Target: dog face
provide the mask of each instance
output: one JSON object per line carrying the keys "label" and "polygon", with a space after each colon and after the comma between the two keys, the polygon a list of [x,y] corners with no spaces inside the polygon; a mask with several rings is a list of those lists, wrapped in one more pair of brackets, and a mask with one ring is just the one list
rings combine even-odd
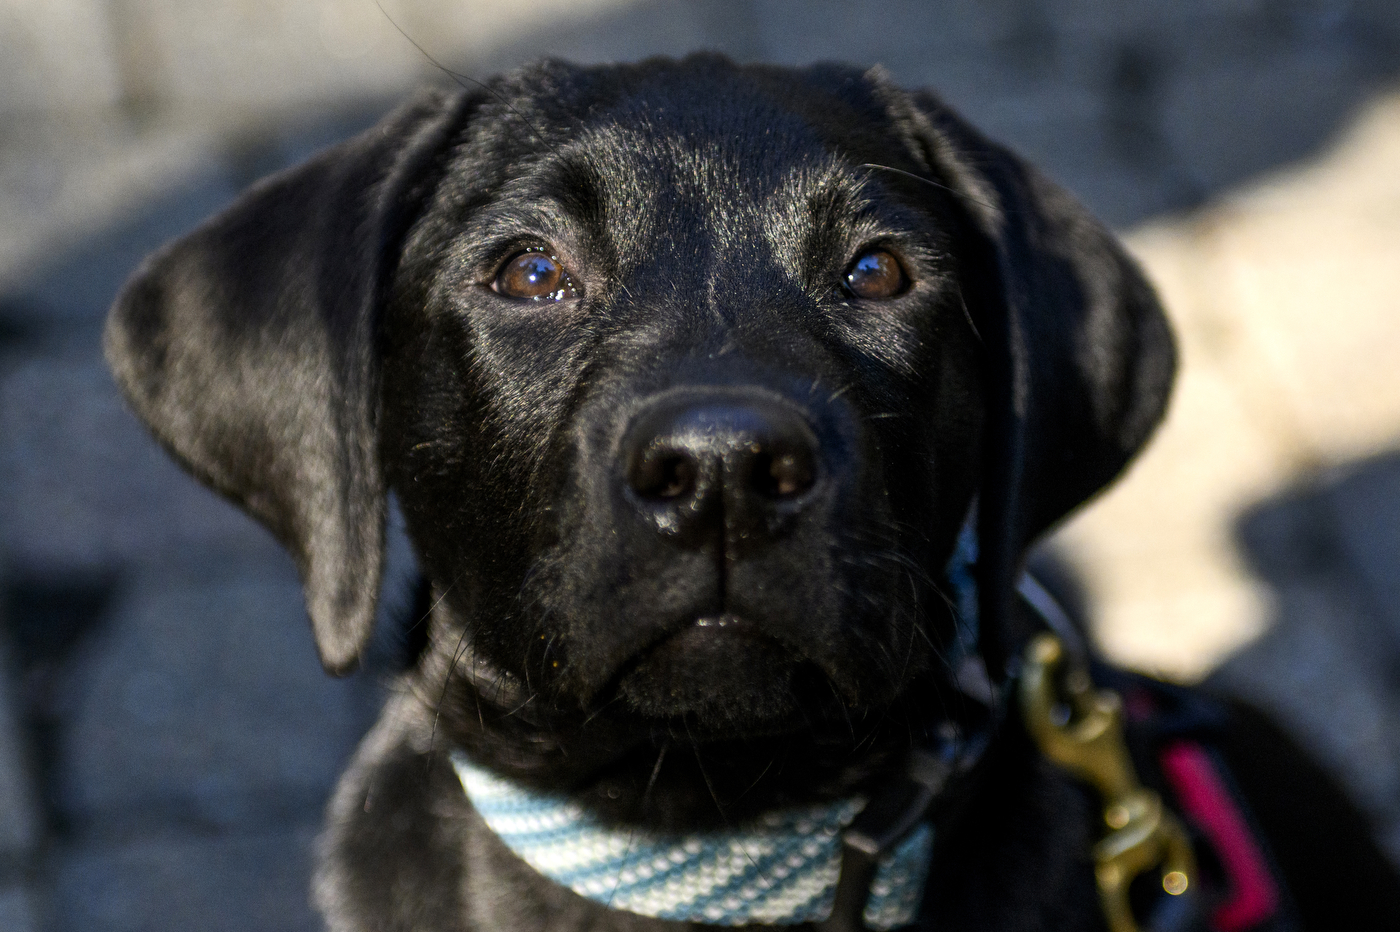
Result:
{"label": "dog face", "polygon": [[691,729],[729,734],[782,729],[835,703],[860,710],[886,703],[929,667],[934,648],[947,639],[949,615],[934,586],[975,488],[983,404],[977,339],[959,283],[958,220],[946,193],[861,164],[897,154],[895,173],[919,167],[881,121],[822,118],[842,101],[785,85],[785,74],[750,77],[712,66],[709,81],[693,80],[699,68],[576,75],[568,97],[528,84],[465,134],[445,183],[407,239],[385,325],[382,458],[429,571],[456,616],[470,620],[472,650],[496,671],[559,704],[662,720],[689,716]]}
{"label": "dog face", "polygon": [[[417,680],[454,741],[531,780],[604,786],[607,798],[630,800],[662,742],[679,735],[723,758],[772,762],[753,748],[799,747],[804,763],[784,785],[842,792],[948,715],[945,655],[954,626],[940,575],[975,496],[979,504],[985,652],[995,672],[1012,633],[1002,605],[1026,542],[1119,471],[1161,414],[1172,367],[1171,343],[1152,295],[1130,263],[1074,203],[927,97],[898,92],[878,74],[826,66],[801,71],[737,67],[713,57],[590,69],[546,63],[462,96],[426,96],[365,135],[254,189],[228,212],[147,263],[120,298],[108,328],[108,357],[136,409],[191,470],[268,524],[299,558],[323,662],[337,671],[352,665],[367,639],[377,591],[385,496],[395,491],[435,596],[431,640]],[[738,787],[753,774],[728,766]]]}

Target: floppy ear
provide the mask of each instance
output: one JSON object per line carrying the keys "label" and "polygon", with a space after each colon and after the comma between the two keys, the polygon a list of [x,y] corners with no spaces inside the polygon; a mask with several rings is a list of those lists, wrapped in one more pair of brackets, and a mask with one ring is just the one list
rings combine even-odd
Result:
{"label": "floppy ear", "polygon": [[1019,648],[1024,633],[1011,630],[1010,599],[1027,548],[1036,537],[1114,479],[1144,444],[1165,411],[1175,367],[1175,346],[1159,301],[1136,264],[1083,206],[1012,153],[987,140],[928,93],[914,94],[914,126],[934,171],[956,191],[979,236],[967,300],[987,347],[989,370],[988,469],[978,504],[983,654],[994,671]]}
{"label": "floppy ear", "polygon": [[106,357],[131,405],[160,441],[190,472],[258,518],[291,551],[298,565],[321,660],[328,670],[343,674],[355,663],[371,632],[381,573],[386,495],[377,454],[378,371],[376,333],[381,293],[394,269],[400,241],[437,174],[437,164],[473,98],[428,93],[401,108],[370,130],[252,188],[223,213],[146,260],[125,286],[112,309],[105,331]]}

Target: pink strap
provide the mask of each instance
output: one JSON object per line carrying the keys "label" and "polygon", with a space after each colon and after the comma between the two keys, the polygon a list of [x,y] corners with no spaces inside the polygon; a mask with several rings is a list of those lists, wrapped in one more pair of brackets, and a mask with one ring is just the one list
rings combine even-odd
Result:
{"label": "pink strap", "polygon": [[1212,914],[1212,923],[1219,932],[1245,932],[1273,915],[1278,908],[1279,892],[1263,855],[1239,808],[1210,757],[1201,745],[1187,741],[1174,741],[1161,752],[1160,762],[1180,805],[1191,820],[1210,840],[1226,873],[1231,896]]}

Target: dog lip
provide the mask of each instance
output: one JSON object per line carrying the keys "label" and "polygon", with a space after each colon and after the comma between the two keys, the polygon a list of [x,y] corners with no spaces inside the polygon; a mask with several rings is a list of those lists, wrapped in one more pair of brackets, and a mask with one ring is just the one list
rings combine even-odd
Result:
{"label": "dog lip", "polygon": [[767,634],[759,623],[729,611],[696,616],[635,654],[614,679],[615,687],[634,710],[653,720],[668,720],[680,716],[698,716],[695,724],[721,717],[737,728],[771,727],[774,722],[790,718],[796,700],[791,694],[791,678],[802,659],[780,641]]}

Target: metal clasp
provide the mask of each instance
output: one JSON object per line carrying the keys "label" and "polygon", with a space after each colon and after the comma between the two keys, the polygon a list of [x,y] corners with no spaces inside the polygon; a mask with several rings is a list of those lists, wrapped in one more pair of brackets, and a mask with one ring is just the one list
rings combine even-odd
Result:
{"label": "metal clasp", "polygon": [[1129,887],[1135,878],[1151,869],[1160,869],[1162,889],[1173,897],[1185,892],[1196,875],[1194,855],[1183,826],[1165,808],[1159,795],[1139,784],[1124,740],[1121,698],[1113,690],[1095,690],[1086,669],[1065,666],[1065,650],[1057,636],[1045,632],[1033,639],[1026,651],[1019,691],[1025,725],[1045,757],[1095,788],[1101,797],[1105,835],[1093,848],[1098,889],[1110,932],[1139,932],[1129,901]]}

